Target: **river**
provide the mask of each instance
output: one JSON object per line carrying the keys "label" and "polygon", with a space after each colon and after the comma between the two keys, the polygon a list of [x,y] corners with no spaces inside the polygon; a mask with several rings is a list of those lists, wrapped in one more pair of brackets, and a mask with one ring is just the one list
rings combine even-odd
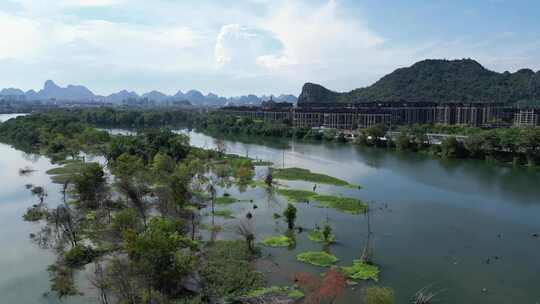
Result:
{"label": "river", "polygon": [[[337,194],[359,198],[371,203],[374,238],[374,261],[381,269],[379,285],[392,287],[396,291],[397,303],[408,303],[411,296],[419,289],[428,286],[434,291],[441,291],[438,297],[440,303],[540,303],[540,258],[540,239],[533,235],[540,232],[540,172],[523,168],[515,169],[478,161],[444,161],[423,155],[364,148],[344,144],[298,143],[281,140],[260,140],[256,143],[226,140],[228,152],[271,161],[277,166],[301,167],[331,175],[361,185],[362,190],[319,185],[317,192]],[[37,248],[30,240],[29,235],[40,227],[22,221],[23,212],[37,200],[23,187],[29,183],[45,186],[49,195],[45,201],[51,205],[60,199],[58,186],[51,183],[45,171],[53,166],[46,158],[27,155],[0,143],[0,167],[2,186],[0,190],[0,221],[4,224],[0,236],[0,303],[59,303],[55,298],[42,296],[48,289],[47,265],[54,261],[53,253]],[[309,229],[329,219],[338,241],[329,250],[340,259],[337,265],[348,265],[359,256],[366,239],[366,217],[343,214],[330,209],[322,209],[306,204],[298,204],[298,225]],[[226,191],[235,197],[254,200],[257,210],[251,204],[239,203],[227,207],[235,212],[236,220],[219,220],[225,227],[219,238],[236,237],[233,232],[235,223],[248,212],[252,213],[257,239],[284,233],[286,228],[282,220],[274,220],[271,215],[282,210],[283,200],[268,200],[265,190],[251,188],[244,192],[234,189],[220,189],[220,193]],[[297,253],[308,250],[321,250],[321,246],[308,240],[306,232],[296,235],[297,244],[294,249],[264,248],[262,260],[256,266],[265,273],[271,284],[289,285],[293,275],[299,272],[320,273],[323,269],[302,264],[294,260]],[[213,148],[213,137],[190,131],[191,143],[197,147]],[[347,293],[339,303],[360,303],[360,288],[370,284],[362,283]],[[96,303],[91,296],[72,298],[62,303]],[[301,182],[286,182],[290,187],[311,190],[312,184]],[[31,176],[19,176],[18,169],[29,166],[36,170]],[[264,177],[265,167],[258,167],[257,177]]]}

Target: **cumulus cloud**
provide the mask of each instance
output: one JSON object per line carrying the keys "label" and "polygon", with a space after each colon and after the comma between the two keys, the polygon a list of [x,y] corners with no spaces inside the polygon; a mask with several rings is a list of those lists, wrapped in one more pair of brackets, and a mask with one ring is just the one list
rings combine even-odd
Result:
{"label": "cumulus cloud", "polygon": [[283,46],[279,40],[275,38],[273,34],[262,29],[244,26],[237,24],[228,24],[221,27],[220,31],[217,37],[214,49],[215,62],[218,69],[224,69],[234,71],[241,73],[252,72],[256,71],[259,58],[264,57],[273,56],[273,53],[281,51]]}

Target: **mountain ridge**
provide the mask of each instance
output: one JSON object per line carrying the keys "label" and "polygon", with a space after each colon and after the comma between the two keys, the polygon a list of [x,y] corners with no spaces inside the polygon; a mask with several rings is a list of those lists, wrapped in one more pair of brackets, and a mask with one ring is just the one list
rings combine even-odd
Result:
{"label": "mountain ridge", "polygon": [[444,102],[495,102],[514,103],[522,101],[529,101],[540,100],[540,71],[536,73],[530,69],[521,69],[513,73],[507,72],[500,73],[489,70],[476,61],[471,59],[450,60],[428,59],[416,63],[408,67],[398,68],[393,72],[386,75],[370,86],[343,93],[332,91],[322,86],[309,82],[304,85],[298,99],[298,104],[311,103],[352,103],[377,101],[382,102],[405,101],[415,102],[422,101],[443,103]]}
{"label": "mountain ridge", "polygon": [[[48,101],[52,100],[84,102],[107,102],[115,104],[121,103],[128,100],[147,99],[160,103],[182,101],[188,101],[195,105],[210,105],[243,104],[259,104],[271,97],[266,95],[259,96],[253,95],[249,95],[233,97],[222,97],[210,92],[205,95],[201,92],[197,90],[190,90],[185,93],[179,90],[176,94],[172,95],[165,94],[156,90],[141,94],[131,91],[123,90],[106,96],[96,95],[86,87],[81,85],[72,85],[70,84],[65,87],[61,87],[51,80],[47,80],[44,84],[43,88],[38,91],[32,90],[25,92],[16,88],[7,88],[0,90],[0,97],[4,96],[25,96],[26,100],[33,101]],[[275,100],[291,102],[296,102],[296,97],[292,95],[281,95],[276,97],[271,95]]]}

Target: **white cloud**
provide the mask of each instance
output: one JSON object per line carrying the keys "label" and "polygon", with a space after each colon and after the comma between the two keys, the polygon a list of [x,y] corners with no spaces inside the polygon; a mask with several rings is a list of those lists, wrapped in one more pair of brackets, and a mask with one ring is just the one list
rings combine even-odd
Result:
{"label": "white cloud", "polygon": [[244,75],[250,75],[258,70],[257,62],[262,58],[272,58],[274,52],[279,52],[282,48],[281,42],[274,37],[273,34],[261,29],[253,28],[236,24],[228,24],[222,26],[216,40],[214,48],[215,63],[217,68],[237,72]]}
{"label": "white cloud", "polygon": [[34,57],[45,43],[39,29],[39,23],[29,19],[10,15],[0,12],[0,29],[3,29],[1,33],[2,37],[0,40],[0,59],[23,57],[24,58],[30,58]]}

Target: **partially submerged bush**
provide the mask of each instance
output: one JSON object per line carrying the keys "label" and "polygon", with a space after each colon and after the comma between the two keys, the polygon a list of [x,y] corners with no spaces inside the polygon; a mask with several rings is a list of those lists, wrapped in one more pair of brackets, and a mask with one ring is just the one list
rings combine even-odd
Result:
{"label": "partially submerged bush", "polygon": [[48,211],[43,206],[39,205],[35,205],[27,209],[26,213],[23,215],[23,219],[26,221],[32,222],[36,222],[46,218],[48,214]]}
{"label": "partially submerged bush", "polygon": [[298,261],[318,266],[324,267],[328,267],[332,265],[338,261],[336,257],[325,252],[305,252],[297,255],[297,259]]}
{"label": "partially submerged bush", "polygon": [[67,266],[74,268],[79,268],[93,261],[97,256],[97,252],[90,247],[81,245],[76,245],[64,254],[64,260]]}
{"label": "partially submerged bush", "polygon": [[315,242],[324,243],[331,244],[329,243],[334,243],[336,239],[334,235],[330,232],[332,231],[326,228],[330,226],[326,226],[322,229],[319,228],[309,232],[308,235],[308,239]]}

